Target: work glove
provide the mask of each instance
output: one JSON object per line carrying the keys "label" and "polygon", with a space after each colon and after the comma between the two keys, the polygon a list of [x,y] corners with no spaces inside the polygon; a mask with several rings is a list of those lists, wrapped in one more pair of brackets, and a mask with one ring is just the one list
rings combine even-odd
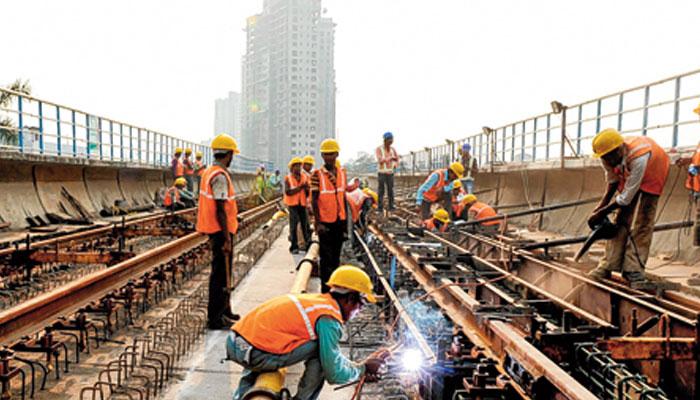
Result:
{"label": "work glove", "polygon": [[690,165],[688,169],[688,173],[692,176],[697,176],[700,172],[700,166],[696,165]]}
{"label": "work glove", "polygon": [[385,360],[378,358],[371,357],[366,359],[364,363],[365,369],[365,380],[368,382],[376,382],[381,378],[380,374],[380,370],[384,364]]}

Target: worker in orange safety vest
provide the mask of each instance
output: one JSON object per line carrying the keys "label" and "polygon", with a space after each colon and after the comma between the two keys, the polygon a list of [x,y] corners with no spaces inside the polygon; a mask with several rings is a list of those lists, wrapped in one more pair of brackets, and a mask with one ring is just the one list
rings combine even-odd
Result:
{"label": "worker in orange safety vest", "polygon": [[174,182],[172,186],[166,190],[163,201],[163,206],[171,210],[178,210],[186,208],[194,207],[195,205],[192,193],[186,190],[186,180],[182,177],[178,177]]}
{"label": "worker in orange safety vest", "polygon": [[424,228],[430,231],[435,232],[446,232],[450,219],[449,213],[444,208],[439,208],[433,213],[432,217],[423,221]]}
{"label": "worker in orange safety vest", "polygon": [[233,183],[228,170],[234,155],[239,153],[236,141],[230,136],[226,134],[220,134],[213,139],[211,145],[214,156],[214,162],[202,174],[196,230],[209,236],[212,253],[212,265],[209,283],[208,323],[209,329],[228,329],[238,316],[232,313],[230,303],[230,293],[232,285],[233,236],[237,233],[238,223],[238,211]]}
{"label": "worker in orange safety vest", "polygon": [[643,287],[645,280],[644,271],[652,238],[658,200],[664,188],[670,167],[668,155],[654,140],[645,136],[623,138],[616,129],[605,129],[597,134],[592,142],[594,157],[601,158],[608,185],[605,193],[588,219],[588,224],[592,229],[601,225],[609,213],[617,211],[615,222],[617,231],[614,237],[607,242],[604,257],[595,269],[588,273],[590,277],[597,280],[609,278],[611,271],[620,271],[633,288]]}
{"label": "worker in orange safety vest", "polygon": [[283,186],[283,200],[289,212],[289,233],[290,247],[289,249],[292,254],[298,254],[300,248],[298,242],[297,227],[301,226],[304,243],[307,249],[311,241],[311,235],[307,213],[306,209],[309,189],[310,185],[309,178],[305,175],[301,173],[302,163],[302,159],[298,157],[293,157],[288,164],[290,170],[289,174],[285,176]]}
{"label": "worker in orange safety vest", "polygon": [[195,169],[194,164],[190,157],[191,157],[192,153],[192,149],[186,147],[184,157],[182,162],[184,170],[184,175],[186,179],[187,183],[187,188],[189,191],[193,191],[194,185],[194,181]]}
{"label": "worker in orange safety vest", "polygon": [[171,171],[174,178],[183,177],[184,175],[184,166],[181,160],[182,148],[176,147],[174,153],[171,163]]}
{"label": "worker in orange safety vest", "polygon": [[[695,218],[693,230],[693,246],[700,246],[700,142],[699,142],[694,153],[691,157],[681,158],[677,163],[679,166],[687,168],[687,175],[685,183],[685,188],[689,190],[690,202],[694,203],[695,209]],[[700,118],[700,104],[693,110]]]}
{"label": "worker in orange safety vest", "polygon": [[460,162],[453,162],[446,168],[439,169],[431,173],[422,185],[418,189],[416,195],[416,202],[422,219],[430,218],[432,205],[440,201],[446,209],[451,209],[451,194],[454,181],[461,178],[464,172],[464,168]]}
{"label": "worker in orange safety vest", "polygon": [[327,281],[331,291],[324,294],[291,294],[274,297],[255,308],[232,327],[226,342],[227,359],[241,365],[244,369],[233,399],[240,400],[249,395],[260,373],[272,372],[305,361],[305,368],[294,399],[314,400],[318,398],[325,381],[335,385],[352,382],[364,376],[365,380],[371,382],[378,379],[377,374],[385,359],[378,351],[360,363],[353,362],[341,353],[340,341],[343,336],[343,325],[353,318],[366,304],[376,302],[370,277],[360,268],[348,264],[336,269]]}
{"label": "worker in orange safety vest", "polygon": [[378,194],[372,190],[368,188],[361,189],[358,185],[355,189],[346,193],[346,198],[351,214],[353,224],[363,230],[366,228],[366,217],[371,208],[378,208]]}
{"label": "worker in orange safety vest", "polygon": [[201,177],[206,168],[206,166],[202,159],[204,154],[200,151],[196,151],[196,158],[194,163],[194,167],[196,186],[194,193],[198,193],[200,189]]}

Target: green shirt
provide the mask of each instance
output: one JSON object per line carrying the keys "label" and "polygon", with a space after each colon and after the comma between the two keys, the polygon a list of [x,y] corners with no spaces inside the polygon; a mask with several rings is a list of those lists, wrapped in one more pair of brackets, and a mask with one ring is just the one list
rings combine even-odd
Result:
{"label": "green shirt", "polygon": [[319,356],[325,378],[330,384],[341,384],[351,382],[360,378],[364,371],[364,365],[353,362],[343,355],[340,349],[339,343],[343,333],[343,329],[342,325],[338,320],[328,317],[320,317],[316,323],[316,333],[318,337],[319,349]]}

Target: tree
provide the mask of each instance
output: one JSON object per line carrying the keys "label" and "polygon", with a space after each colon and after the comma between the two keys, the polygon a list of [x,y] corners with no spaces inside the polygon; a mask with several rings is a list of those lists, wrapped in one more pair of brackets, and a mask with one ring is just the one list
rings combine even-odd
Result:
{"label": "tree", "polygon": [[376,172],[376,161],[374,156],[366,152],[358,152],[356,157],[348,161],[345,165],[348,170],[352,172],[357,174],[368,173]]}
{"label": "tree", "polygon": [[[13,119],[6,115],[0,115],[0,145],[4,145],[17,146],[19,135],[17,127]],[[22,94],[30,95],[32,90],[28,80],[24,81],[19,78],[5,88]],[[0,92],[0,107],[7,108],[11,103],[15,95],[4,91]]]}

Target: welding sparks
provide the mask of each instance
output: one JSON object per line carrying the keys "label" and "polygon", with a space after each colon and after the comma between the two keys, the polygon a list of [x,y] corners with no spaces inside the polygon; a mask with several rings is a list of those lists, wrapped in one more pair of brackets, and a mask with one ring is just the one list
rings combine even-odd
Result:
{"label": "welding sparks", "polygon": [[420,350],[413,348],[405,350],[401,357],[402,366],[405,371],[410,372],[415,372],[419,370],[423,366],[424,360],[423,356]]}

